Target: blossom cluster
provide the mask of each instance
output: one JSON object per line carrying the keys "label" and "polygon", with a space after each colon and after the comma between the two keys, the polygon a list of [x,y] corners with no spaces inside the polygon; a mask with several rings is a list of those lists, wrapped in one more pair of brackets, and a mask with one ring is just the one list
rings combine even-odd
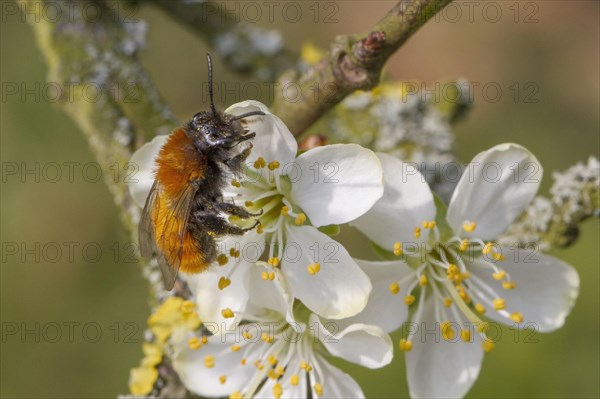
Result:
{"label": "blossom cluster", "polygon": [[[404,354],[411,397],[463,397],[478,377],[484,353],[495,348],[489,332],[490,321],[521,328],[534,324],[539,331],[552,331],[562,326],[578,294],[579,278],[572,266],[540,252],[527,257],[509,255],[498,240],[535,198],[542,176],[542,166],[528,150],[516,144],[500,144],[475,156],[472,172],[460,179],[447,204],[433,193],[421,172],[405,173],[406,165],[401,159],[353,144],[332,144],[299,152],[295,139],[283,122],[261,103],[246,100],[224,111],[232,116],[262,111],[246,123],[255,134],[252,152],[241,176],[232,176],[223,199],[242,205],[257,218],[248,222],[231,216],[229,221],[244,227],[258,225],[244,235],[220,238],[218,259],[208,271],[194,275],[179,275],[189,289],[188,298],[168,297],[148,321],[153,339],[144,349],[146,357],[131,375],[130,387],[133,395],[149,395],[156,387],[157,369],[165,356],[187,390],[202,397],[343,398],[364,396],[360,387],[350,376],[328,362],[332,356],[369,368],[382,368],[391,362],[395,352],[389,333],[403,328],[397,347]],[[132,160],[140,166],[139,181],[131,186],[132,196],[142,207],[153,181],[154,159],[167,138],[161,135],[137,151]],[[380,260],[356,259],[353,249],[333,237],[341,225],[348,225],[358,230],[373,246]],[[494,164],[495,175],[491,179],[484,167]]]}

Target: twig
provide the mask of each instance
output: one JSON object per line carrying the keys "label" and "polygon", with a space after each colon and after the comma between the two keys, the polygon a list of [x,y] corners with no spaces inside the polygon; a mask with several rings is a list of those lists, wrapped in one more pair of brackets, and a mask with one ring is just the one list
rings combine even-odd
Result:
{"label": "twig", "polygon": [[[136,56],[137,50],[143,45],[145,26],[144,21],[126,22],[121,19],[122,13],[112,9],[125,3],[83,0],[78,2],[57,2],[52,5],[61,8],[59,21],[52,21],[40,14],[35,18],[28,18],[36,37],[37,43],[48,64],[48,81],[61,85],[64,95],[59,105],[76,122],[88,139],[93,153],[104,173],[108,187],[121,211],[122,220],[131,233],[135,232],[140,211],[131,199],[124,176],[135,171],[128,163],[134,149],[157,134],[167,134],[175,125],[176,121],[169,108],[162,100]],[[42,13],[43,8],[39,0],[19,0],[22,7]],[[97,10],[93,19],[82,10]],[[119,167],[119,179],[115,179],[111,171]]]}
{"label": "twig", "polygon": [[[298,93],[292,100],[283,96],[276,96],[273,110],[283,120],[295,135],[299,135],[330,109],[355,90],[365,90],[373,88],[378,84],[382,68],[389,57],[414,33],[428,20],[452,0],[402,0],[395,5],[380,22],[366,34],[361,36],[339,36],[331,46],[330,52],[317,64],[299,77],[292,71],[281,78],[281,87],[296,86]],[[280,91],[285,95],[294,90]]]}

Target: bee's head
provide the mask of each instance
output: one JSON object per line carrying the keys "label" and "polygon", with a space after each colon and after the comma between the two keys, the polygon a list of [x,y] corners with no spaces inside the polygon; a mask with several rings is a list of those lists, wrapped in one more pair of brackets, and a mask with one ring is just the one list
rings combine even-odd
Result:
{"label": "bee's head", "polygon": [[194,133],[198,148],[202,150],[210,150],[214,151],[219,149],[228,150],[232,149],[240,143],[254,137],[256,133],[248,133],[242,127],[238,120],[233,120],[227,115],[214,114],[209,111],[203,111],[196,114],[192,119],[190,123],[190,128]]}
{"label": "bee's head", "polygon": [[196,113],[189,123],[188,128],[193,138],[196,147],[200,152],[213,154],[217,159],[222,160],[227,159],[232,149],[240,143],[253,138],[256,133],[251,133],[243,128],[241,120],[248,116],[265,114],[259,111],[237,116],[234,116],[217,112],[214,104],[213,95],[212,72],[212,63],[210,55],[207,53],[210,105],[210,111],[204,111]]}

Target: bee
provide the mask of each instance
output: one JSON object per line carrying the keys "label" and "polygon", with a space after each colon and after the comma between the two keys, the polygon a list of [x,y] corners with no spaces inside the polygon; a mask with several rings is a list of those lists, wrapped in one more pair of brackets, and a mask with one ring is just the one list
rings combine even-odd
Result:
{"label": "bee", "polygon": [[[242,228],[229,222],[221,215],[234,215],[242,219],[247,219],[261,215],[250,213],[244,208],[223,200],[222,192],[229,174],[238,175],[252,148],[251,140],[257,134],[244,128],[249,117],[264,115],[263,111],[256,111],[237,116],[216,112],[213,99],[212,66],[211,56],[207,53],[210,105],[210,111],[197,112],[189,122],[172,132],[158,154],[156,161],[155,179],[145,203],[139,226],[139,240],[141,256],[148,258],[156,254],[166,289],[172,290],[179,270],[192,274],[204,272],[218,257],[216,238],[225,235],[241,235],[257,226],[259,222],[248,228]],[[250,143],[242,150],[238,150],[238,145],[244,142]]]}

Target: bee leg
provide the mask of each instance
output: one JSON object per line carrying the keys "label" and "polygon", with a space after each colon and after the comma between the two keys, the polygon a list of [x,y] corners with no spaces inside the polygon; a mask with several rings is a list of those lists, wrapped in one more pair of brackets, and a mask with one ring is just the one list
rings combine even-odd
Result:
{"label": "bee leg", "polygon": [[217,236],[228,235],[242,235],[246,232],[256,227],[261,222],[257,221],[251,228],[242,228],[238,226],[231,224],[225,220],[217,216],[213,215],[202,215],[195,220],[198,224],[203,226],[205,230]]}
{"label": "bee leg", "polygon": [[232,158],[229,159],[223,162],[232,170],[233,172],[241,171],[243,162],[247,159],[250,154],[252,147],[253,147],[251,143],[249,146],[240,153]]}
{"label": "bee leg", "polygon": [[230,215],[234,215],[239,217],[243,219],[247,219],[252,217],[256,217],[262,215],[262,210],[258,213],[253,213],[249,212],[245,209],[232,203],[227,203],[223,202],[216,205],[222,211]]}

